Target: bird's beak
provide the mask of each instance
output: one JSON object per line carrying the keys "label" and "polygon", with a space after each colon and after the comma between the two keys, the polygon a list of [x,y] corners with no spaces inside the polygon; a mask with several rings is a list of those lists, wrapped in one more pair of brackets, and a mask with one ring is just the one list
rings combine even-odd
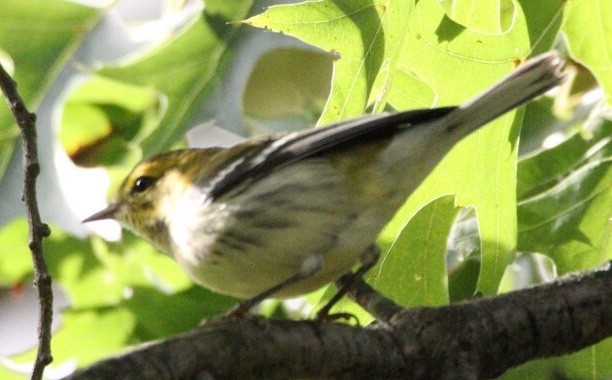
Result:
{"label": "bird's beak", "polygon": [[81,222],[84,223],[108,219],[114,219],[120,207],[120,203],[114,202],[102,210],[88,217]]}

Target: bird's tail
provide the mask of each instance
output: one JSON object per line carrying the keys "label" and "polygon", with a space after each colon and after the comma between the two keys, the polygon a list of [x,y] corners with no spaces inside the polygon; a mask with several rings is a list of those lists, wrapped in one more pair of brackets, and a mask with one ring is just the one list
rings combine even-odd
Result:
{"label": "bird's tail", "polygon": [[[417,187],[456,143],[479,128],[508,111],[544,93],[563,81],[564,76],[561,72],[562,61],[555,52],[534,58],[526,62],[509,75],[474,99],[459,107],[405,112],[388,115],[383,121],[388,119],[389,123],[407,123],[403,133],[396,137],[381,157],[379,170],[396,181],[395,185],[408,195]],[[410,175],[406,175],[406,165],[410,167]]]}
{"label": "bird's tail", "polygon": [[546,92],[561,83],[565,77],[561,72],[562,61],[555,52],[539,56],[527,61],[516,70],[485,92],[467,103],[457,108],[439,120],[440,125],[446,125],[446,131],[450,132],[454,129],[460,127],[462,134],[466,135],[510,110]]}

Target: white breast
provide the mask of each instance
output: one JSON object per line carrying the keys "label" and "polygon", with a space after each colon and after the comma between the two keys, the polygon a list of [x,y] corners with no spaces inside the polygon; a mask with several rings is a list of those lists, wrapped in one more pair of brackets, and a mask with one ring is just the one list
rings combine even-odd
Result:
{"label": "white breast", "polygon": [[218,292],[239,297],[251,297],[297,273],[305,261],[313,255],[320,255],[324,261],[322,270],[311,279],[286,290],[281,296],[292,296],[313,290],[333,280],[343,274],[358,262],[361,252],[373,242],[379,231],[373,231],[371,226],[355,239],[347,239],[344,233],[358,217],[352,207],[344,178],[338,175],[325,161],[309,160],[277,170],[273,175],[253,183],[238,193],[227,195],[205,206],[203,197],[196,188],[186,192],[186,196],[177,202],[177,208],[171,212],[172,218],[170,233],[173,246],[173,255],[195,282]]}

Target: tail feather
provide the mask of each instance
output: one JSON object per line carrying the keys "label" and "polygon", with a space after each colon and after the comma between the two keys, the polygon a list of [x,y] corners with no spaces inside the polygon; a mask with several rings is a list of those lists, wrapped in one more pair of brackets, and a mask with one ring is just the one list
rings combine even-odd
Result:
{"label": "tail feather", "polygon": [[[404,195],[410,194],[425,179],[456,143],[482,126],[510,110],[549,90],[563,81],[564,77],[561,71],[562,62],[555,53],[541,56],[530,60],[485,92],[460,107],[443,109],[441,114],[423,114],[432,116],[429,121],[426,117],[419,123],[407,126],[402,135],[395,139],[379,160],[379,171],[386,173],[386,178],[393,178],[397,186],[405,191]],[[404,199],[400,197],[384,201],[393,206],[400,204]],[[408,118],[412,117],[412,113],[391,114],[389,118],[404,115]],[[406,167],[410,168],[409,175],[406,175]]]}
{"label": "tail feather", "polygon": [[566,78],[561,72],[563,63],[556,53],[549,53],[527,61],[515,71],[482,94],[458,108],[439,120],[440,125],[445,125],[448,133],[459,126],[467,134],[516,107],[547,91],[561,83]]}

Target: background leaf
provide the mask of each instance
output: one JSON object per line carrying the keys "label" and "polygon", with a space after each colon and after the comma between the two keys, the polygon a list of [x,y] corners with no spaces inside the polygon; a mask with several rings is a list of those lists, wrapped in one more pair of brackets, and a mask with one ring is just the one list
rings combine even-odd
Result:
{"label": "background leaf", "polygon": [[[63,66],[87,33],[95,24],[101,15],[98,10],[63,1],[29,0],[4,0],[0,9],[0,60],[11,73],[19,86],[19,93],[31,111],[35,111],[52,82],[56,79]],[[7,107],[0,107],[0,179],[2,177],[13,151],[15,140],[18,135],[14,118]]]}
{"label": "background leaf", "polygon": [[[537,49],[549,49],[561,22],[562,2],[552,2],[536,9],[526,3],[507,34],[490,35],[468,30],[448,19],[438,5],[430,1],[421,1],[413,8],[411,2],[394,2],[397,6],[410,11],[407,24],[400,34],[389,33],[385,43],[377,37],[387,33],[380,10],[395,9],[384,2],[353,2],[348,10],[344,1],[328,1],[279,6],[248,20],[249,24],[293,35],[326,51],[340,52],[339,59],[334,62],[334,77],[330,99],[320,121],[330,121],[364,112],[367,98],[378,98],[368,95],[372,86],[367,79],[373,77],[367,70],[385,72],[381,59],[372,61],[368,54],[380,56],[381,51],[394,43],[400,49],[398,54],[388,61],[396,67],[386,85],[377,88],[393,107],[401,109],[411,108],[433,100],[435,105],[458,104],[481,91],[510,70],[516,61],[523,59],[532,47],[533,40],[537,40]],[[482,145],[472,136],[457,147],[411,198],[398,217],[386,230],[382,237],[383,241],[393,240],[400,227],[421,205],[434,197],[451,192],[458,194],[459,205],[473,206],[477,209],[483,240],[483,257],[478,288],[486,293],[494,294],[507,264],[513,256],[513,249],[516,245],[515,180],[517,123],[512,130],[510,115],[495,122],[497,128],[486,129],[475,134],[484,141],[496,141],[481,150]],[[480,180],[472,176],[465,182],[453,175],[465,171],[484,174]],[[430,87],[425,100],[411,90],[419,90]],[[467,73],[473,73],[469,82],[455,80]],[[358,56],[343,55],[344,49],[352,49]],[[348,100],[355,111],[343,112]],[[359,31],[359,34],[341,32],[336,29]],[[332,113],[331,119],[325,116],[331,109],[342,110]],[[395,87],[394,78],[405,87]],[[333,104],[335,95],[343,100]],[[347,76],[347,80],[339,80],[344,72]],[[361,41],[348,40],[353,36]],[[354,50],[354,46],[367,48]],[[491,185],[492,178],[497,184]]]}
{"label": "background leaf", "polygon": [[449,303],[448,283],[446,265],[446,245],[451,226],[456,216],[454,205],[455,200],[454,196],[446,196],[435,200],[425,206],[412,218],[410,223],[402,231],[389,249],[381,258],[378,268],[373,269],[370,275],[373,285],[384,294],[403,306],[408,307],[444,305]]}
{"label": "background leaf", "polygon": [[143,155],[148,156],[175,145],[186,131],[185,124],[211,87],[216,74],[231,53],[228,49],[228,44],[237,26],[235,22],[245,16],[251,5],[250,1],[227,1],[213,0],[207,2],[204,10],[200,15],[196,15],[190,24],[171,42],[157,47],[131,62],[115,66],[107,66],[97,71],[100,75],[135,85],[154,87],[165,100],[165,111],[159,123],[165,127],[153,130],[150,135],[145,137],[140,144]]}
{"label": "background leaf", "polygon": [[519,221],[519,250],[535,252],[544,252],[555,261],[560,274],[577,269],[591,268],[612,257],[612,247],[610,240],[612,206],[612,158],[600,161],[595,161],[585,165],[568,176],[551,189],[521,202],[518,207]]}
{"label": "background leaf", "polygon": [[362,114],[366,106],[379,71],[383,70],[384,82],[389,83],[391,79],[405,30],[405,25],[413,5],[414,1],[382,1],[360,0],[358,1],[328,1],[308,2],[292,5],[282,5],[271,7],[265,12],[243,22],[248,24],[293,36],[320,48],[335,57],[331,93],[318,123],[325,124]]}
{"label": "background leaf", "polygon": [[604,0],[581,0],[569,2],[565,14],[563,25],[563,31],[566,35],[571,56],[579,62],[588,67],[604,89],[607,103],[612,105],[612,79],[609,73],[612,68],[612,41],[609,34],[612,29],[612,7]]}
{"label": "background leaf", "polygon": [[487,34],[499,34],[507,32],[511,28],[517,13],[517,6],[514,0],[500,0],[496,1],[480,0],[436,0],[447,16],[455,22],[472,30]]}

